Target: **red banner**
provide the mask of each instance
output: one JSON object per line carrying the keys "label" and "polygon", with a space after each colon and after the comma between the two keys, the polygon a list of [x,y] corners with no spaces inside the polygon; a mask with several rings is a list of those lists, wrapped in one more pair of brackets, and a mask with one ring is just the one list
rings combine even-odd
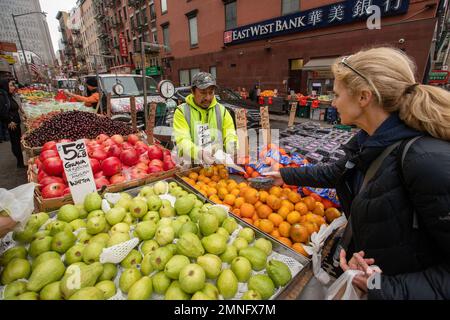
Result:
{"label": "red banner", "polygon": [[120,55],[123,57],[127,57],[128,55],[127,43],[125,37],[123,33],[120,33],[119,35],[119,39]]}

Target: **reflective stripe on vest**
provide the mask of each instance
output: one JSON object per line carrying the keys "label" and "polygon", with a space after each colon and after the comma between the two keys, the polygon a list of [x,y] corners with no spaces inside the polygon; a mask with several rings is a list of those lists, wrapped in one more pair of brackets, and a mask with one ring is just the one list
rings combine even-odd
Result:
{"label": "reflective stripe on vest", "polygon": [[[218,136],[217,139],[223,143],[223,132],[222,134],[223,128],[223,119],[219,104],[218,102],[215,106],[215,110]],[[183,107],[184,111],[184,116],[190,128],[191,138],[195,137],[194,136],[194,129],[192,125],[191,124],[191,108],[188,103],[184,103]]]}

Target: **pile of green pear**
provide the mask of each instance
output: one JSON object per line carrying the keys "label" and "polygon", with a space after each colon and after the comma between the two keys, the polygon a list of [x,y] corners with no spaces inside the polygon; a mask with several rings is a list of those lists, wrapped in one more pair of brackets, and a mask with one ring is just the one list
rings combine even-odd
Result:
{"label": "pile of green pear", "polygon": [[[143,187],[135,198],[127,193],[121,193],[120,198],[107,213],[102,211],[102,197],[96,193],[87,195],[82,205],[64,205],[57,212],[56,219],[52,219],[44,212],[33,214],[22,231],[13,233],[13,237],[18,245],[5,251],[0,257],[0,282],[4,287],[4,300],[104,300],[115,296],[119,291],[130,300],[164,299],[169,300],[208,300],[240,298],[247,300],[270,299],[277,289],[286,285],[293,278],[289,269],[283,262],[267,258],[272,253],[272,243],[264,238],[255,239],[255,232],[250,228],[241,228],[234,218],[229,217],[225,209],[204,203],[194,194],[188,193],[176,183],[160,181],[153,185]],[[117,245],[136,237],[141,241],[120,264],[99,263],[103,249]],[[176,198],[175,205],[159,197],[167,191]],[[248,291],[238,296],[238,283],[246,283]]]}

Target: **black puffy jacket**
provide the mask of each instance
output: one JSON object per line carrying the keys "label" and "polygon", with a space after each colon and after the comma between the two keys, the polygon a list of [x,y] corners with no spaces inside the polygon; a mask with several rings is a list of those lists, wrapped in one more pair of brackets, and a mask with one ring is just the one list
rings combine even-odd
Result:
{"label": "black puffy jacket", "polygon": [[[310,167],[281,169],[282,178],[288,185],[295,185],[328,188],[336,188],[343,209],[347,216],[351,215],[353,236],[348,252],[349,257],[355,252],[364,250],[367,258],[373,258],[383,272],[381,280],[381,290],[369,290],[369,299],[450,299],[450,143],[427,136],[422,137],[413,144],[408,151],[402,169],[401,160],[402,147],[396,148],[383,162],[380,168],[362,192],[358,194],[364,176],[371,163],[389,146],[399,141],[407,141],[421,133],[409,128],[399,119],[397,114],[393,114],[370,136],[361,130],[346,146],[346,157],[333,165]],[[418,220],[418,228],[414,227],[414,212]]]}

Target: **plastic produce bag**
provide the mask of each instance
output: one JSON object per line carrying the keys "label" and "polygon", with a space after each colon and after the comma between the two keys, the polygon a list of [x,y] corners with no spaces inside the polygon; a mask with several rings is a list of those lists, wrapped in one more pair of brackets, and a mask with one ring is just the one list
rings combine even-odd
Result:
{"label": "plastic produce bag", "polygon": [[340,276],[329,288],[327,293],[326,300],[359,300],[363,299],[363,292],[353,286],[352,282],[355,276],[359,274],[363,274],[363,272],[358,270],[348,270]]}
{"label": "plastic produce bag", "polygon": [[34,195],[35,183],[28,183],[15,188],[11,190],[7,190],[3,188],[0,188],[0,212],[5,211],[13,220],[22,224],[26,222],[31,215],[34,209],[34,201],[33,199]]}

